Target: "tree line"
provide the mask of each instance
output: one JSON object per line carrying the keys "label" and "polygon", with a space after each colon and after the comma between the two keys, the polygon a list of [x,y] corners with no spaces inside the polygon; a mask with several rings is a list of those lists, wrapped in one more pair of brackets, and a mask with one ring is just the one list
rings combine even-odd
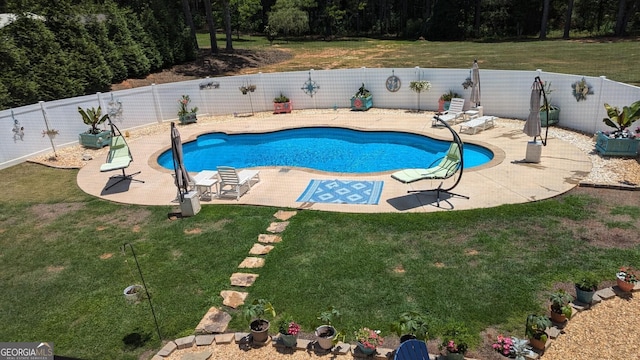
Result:
{"label": "tree line", "polygon": [[234,37],[244,33],[259,33],[270,39],[302,37],[328,40],[344,36],[365,36],[410,39],[424,38],[433,41],[451,41],[472,39],[495,40],[537,37],[544,40],[549,33],[561,33],[564,38],[572,36],[622,36],[640,31],[639,0],[212,0],[58,0],[52,3],[33,0],[0,0],[0,13],[16,14],[16,20],[0,29],[0,109],[109,90],[111,85],[129,78],[141,78],[152,72],[194,59],[198,53],[197,32],[209,33],[211,53],[216,54],[219,49],[216,33],[225,33],[225,49],[232,52]]}

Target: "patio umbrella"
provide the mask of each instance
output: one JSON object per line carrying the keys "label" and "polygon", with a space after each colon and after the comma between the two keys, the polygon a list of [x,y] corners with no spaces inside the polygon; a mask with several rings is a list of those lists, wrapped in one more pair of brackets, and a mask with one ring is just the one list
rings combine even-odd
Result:
{"label": "patio umbrella", "polygon": [[190,177],[185,167],[183,159],[183,153],[180,133],[173,122],[171,124],[171,138],[172,154],[175,176],[175,183],[178,188],[179,195],[181,203],[184,200],[184,194],[188,192],[188,185]]}
{"label": "patio umbrella", "polygon": [[470,101],[475,104],[476,107],[480,105],[480,82],[479,69],[478,64],[476,58],[472,66],[472,75],[471,73],[472,83],[471,96]]}
{"label": "patio umbrella", "polygon": [[540,105],[540,98],[542,90],[542,86],[536,77],[531,88],[530,109],[530,113],[525,123],[523,130],[525,134],[534,138],[533,140],[535,143],[537,137],[541,135]]}

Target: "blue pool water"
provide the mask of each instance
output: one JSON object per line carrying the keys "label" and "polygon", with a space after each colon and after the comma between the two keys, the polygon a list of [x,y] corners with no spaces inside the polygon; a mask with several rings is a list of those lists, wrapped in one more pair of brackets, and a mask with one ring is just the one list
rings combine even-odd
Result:
{"label": "blue pool water", "polygon": [[[450,146],[450,142],[437,140],[424,136],[409,133],[386,131],[360,131],[342,128],[326,127],[313,127],[284,130],[274,132],[254,134],[238,134],[212,133],[201,135],[197,140],[183,144],[184,160],[187,171],[194,172],[215,169],[220,165],[242,168],[266,166],[300,167],[330,172],[353,173],[383,172],[407,168],[425,168],[444,155]],[[493,152],[483,147],[471,144],[464,144],[464,164],[466,169],[485,164],[493,158]],[[171,149],[158,156],[158,163],[168,169],[173,169]]]}

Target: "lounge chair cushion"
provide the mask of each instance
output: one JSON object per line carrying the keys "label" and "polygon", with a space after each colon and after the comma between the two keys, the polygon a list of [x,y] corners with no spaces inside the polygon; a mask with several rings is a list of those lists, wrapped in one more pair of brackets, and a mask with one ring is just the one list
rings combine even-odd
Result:
{"label": "lounge chair cushion", "polygon": [[132,158],[127,144],[122,136],[114,136],[111,140],[110,150],[107,159],[106,163],[102,164],[100,168],[100,172],[105,172],[127,168],[133,159]]}

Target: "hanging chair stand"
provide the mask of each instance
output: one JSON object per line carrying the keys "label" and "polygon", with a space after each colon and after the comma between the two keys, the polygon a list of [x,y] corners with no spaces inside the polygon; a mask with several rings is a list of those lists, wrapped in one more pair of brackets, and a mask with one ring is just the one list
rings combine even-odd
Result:
{"label": "hanging chair stand", "polygon": [[444,182],[442,181],[439,186],[435,189],[423,190],[409,190],[408,193],[417,193],[434,192],[436,193],[437,207],[440,207],[440,194],[442,193],[450,195],[452,197],[458,197],[466,199],[469,199],[469,196],[464,195],[452,192],[452,191],[459,183],[462,177],[464,167],[463,144],[462,140],[457,133],[453,130],[449,124],[441,119],[438,115],[435,115],[434,118],[437,122],[441,122],[451,133],[453,137],[453,141],[457,144],[460,152],[460,165],[459,174],[454,184],[447,188],[443,188],[442,186]]}

